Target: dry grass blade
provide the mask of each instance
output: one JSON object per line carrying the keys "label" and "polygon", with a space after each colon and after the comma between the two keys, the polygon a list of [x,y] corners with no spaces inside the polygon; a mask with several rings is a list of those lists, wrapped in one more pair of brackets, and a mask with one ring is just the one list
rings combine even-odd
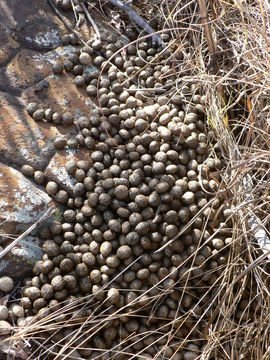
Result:
{"label": "dry grass blade", "polygon": [[132,21],[134,21],[142,30],[151,35],[151,40],[154,46],[164,46],[164,44],[161,38],[160,37],[150,25],[140,16],[131,8],[120,0],[108,0],[109,2],[110,3],[126,13]]}
{"label": "dry grass blade", "polygon": [[47,220],[54,212],[55,210],[51,208],[49,208],[36,222],[32,225],[22,234],[14,240],[0,252],[0,259],[4,257],[8,252],[22,240],[35,229],[43,222]]}
{"label": "dry grass blade", "polygon": [[85,14],[87,18],[91,24],[95,32],[98,39],[100,39],[100,33],[98,28],[96,24],[90,14],[83,2],[80,2],[80,3]]}
{"label": "dry grass blade", "polygon": [[[85,45],[83,46],[89,47],[89,46],[83,39],[79,34],[77,31],[76,31],[71,27],[66,19],[57,8],[53,0],[47,0],[47,1],[55,14],[56,14],[58,18],[62,21],[65,26],[67,30],[74,34],[79,41],[80,42],[83,44]],[[75,12],[74,12],[75,14],[77,13]],[[76,17],[77,19],[77,14]],[[79,19],[78,20],[79,22]]]}
{"label": "dry grass blade", "polygon": [[215,52],[215,47],[213,39],[212,33],[209,22],[208,13],[205,0],[199,0],[199,4],[202,22],[204,28],[210,54],[213,55]]}
{"label": "dry grass blade", "polygon": [[[210,1],[211,13],[207,10],[206,1],[168,1],[158,0],[153,6],[155,19],[159,19],[160,29],[155,34],[170,32],[171,40],[168,46],[170,53],[167,63],[171,65],[162,74],[163,79],[174,77],[163,89],[168,99],[185,91],[184,106],[195,106],[193,94],[204,95],[209,138],[210,154],[213,159],[222,159],[224,167],[211,175],[216,186],[214,191],[204,188],[203,179],[199,174],[199,181],[207,197],[207,201],[175,237],[161,245],[155,255],[163,251],[170,253],[170,248],[205,211],[210,210],[202,223],[201,234],[194,246],[190,246],[183,259],[173,267],[169,267],[162,277],[147,289],[134,289],[134,297],[129,303],[118,308],[105,303],[106,294],[115,277],[94,296],[90,295],[70,303],[63,303],[60,308],[47,317],[35,320],[14,335],[14,339],[34,340],[35,346],[31,358],[52,354],[56,358],[71,359],[75,350],[94,351],[85,358],[98,359],[147,359],[149,348],[154,359],[175,359],[178,354],[183,355],[195,343],[204,344],[193,352],[193,359],[270,359],[270,337],[269,327],[270,313],[269,266],[269,235],[270,231],[269,212],[270,148],[269,144],[270,124],[269,102],[270,96],[270,44],[270,9],[267,0],[243,2]],[[117,320],[120,341],[112,344],[110,350],[92,345],[100,332],[112,325]],[[212,253],[199,264],[198,260],[201,251],[220,235],[228,240],[223,248]],[[147,324],[138,335],[135,331],[127,334],[124,329],[126,322],[138,318],[142,324]],[[117,54],[127,48],[128,44],[107,59],[101,70],[97,83],[98,89],[103,72]],[[209,70],[209,56],[214,55],[218,65],[214,73]],[[217,218],[224,205],[227,211],[226,221],[219,225]],[[142,17],[152,20],[147,10],[149,3],[141,11]],[[166,303],[173,307],[163,313],[158,310]],[[212,231],[206,239],[202,236],[210,223]],[[62,327],[70,330],[65,337],[61,336]],[[131,353],[131,344],[137,346],[137,354]],[[112,0],[111,4],[121,3],[120,9],[124,10],[123,2]],[[144,40],[154,35],[150,34],[139,39]],[[128,267],[116,276],[123,276]],[[176,306],[168,301],[175,299]],[[145,62],[145,69],[152,62]],[[160,214],[157,208],[156,217]],[[124,294],[126,289],[120,289]]]}
{"label": "dry grass blade", "polygon": [[[251,230],[254,235],[254,237],[260,247],[261,250],[266,254],[268,254],[268,258],[270,259],[269,250],[270,252],[270,241],[269,237],[267,233],[267,230],[258,216],[254,213],[253,208],[250,209],[250,213],[248,216],[248,223]],[[246,190],[248,195],[247,194],[248,201],[254,202],[254,199],[249,200],[252,195],[253,184],[252,181],[251,176],[247,174],[244,178],[243,181],[243,186],[245,190]]]}

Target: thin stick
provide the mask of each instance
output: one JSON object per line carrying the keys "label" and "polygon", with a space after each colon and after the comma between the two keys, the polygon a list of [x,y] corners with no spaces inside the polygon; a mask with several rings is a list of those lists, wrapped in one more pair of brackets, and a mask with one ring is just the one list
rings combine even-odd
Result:
{"label": "thin stick", "polygon": [[16,245],[25,237],[30,233],[38,226],[50,216],[54,213],[55,209],[49,208],[36,222],[32,225],[22,234],[11,243],[4,249],[1,251],[0,255],[0,259],[2,258]]}
{"label": "thin stick", "polygon": [[100,39],[100,33],[98,28],[96,24],[92,18],[89,12],[83,2],[80,3],[80,4],[83,9],[85,14],[87,18],[91,24],[96,34],[98,39]]}
{"label": "thin stick", "polygon": [[222,297],[219,301],[219,306],[216,307],[211,316],[204,331],[204,334],[207,334],[209,327],[213,320],[217,315],[220,310],[221,306],[225,300],[227,295],[228,295],[238,281],[239,281],[255,268],[268,257],[270,253],[270,249],[264,253],[257,258],[254,262],[249,265],[233,280]]}
{"label": "thin stick", "polygon": [[89,46],[81,37],[68,23],[66,20],[59,11],[56,7],[53,1],[54,0],[47,0],[52,9],[59,18],[64,24],[67,29],[68,30],[74,34],[78,40],[82,42],[85,46],[89,47]]}
{"label": "thin stick", "polygon": [[73,1],[74,0],[71,0],[72,7],[74,15],[74,16],[77,24],[78,21],[78,19],[77,15]]}
{"label": "thin stick", "polygon": [[214,54],[215,52],[215,47],[209,22],[206,4],[205,0],[199,0],[199,4],[201,16],[201,18],[203,21],[203,23],[202,24],[205,30],[206,37],[209,49],[210,54]]}
{"label": "thin stick", "polygon": [[206,4],[205,0],[199,0],[199,6],[201,15],[202,23],[203,26],[205,31],[205,34],[207,42],[210,55],[210,63],[212,63],[214,70],[214,72],[217,72],[218,68],[217,66],[216,55],[215,56],[216,50],[215,45],[213,39],[212,32],[210,26],[209,21]]}
{"label": "thin stick", "polygon": [[[186,225],[170,240],[164,244],[161,248],[157,249],[154,253],[158,253],[162,251],[168,246],[178,239],[180,235],[181,235],[192,225],[200,214],[203,213],[204,210],[214,202],[215,198],[212,198],[207,204],[203,206],[193,218],[189,221],[187,225]],[[225,191],[227,191],[226,189]]]}
{"label": "thin stick", "polygon": [[131,20],[133,21],[141,28],[147,33],[151,35],[152,44],[157,47],[162,46],[166,46],[161,38],[151,26],[140,16],[132,9],[121,1],[119,0],[109,0],[109,4],[110,3],[126,13]]}
{"label": "thin stick", "polygon": [[[255,210],[250,206],[248,206],[249,213],[248,214],[248,224],[257,242],[264,254],[268,254],[268,258],[270,259],[270,253],[269,255],[270,247],[270,240],[265,229],[262,222],[253,210]],[[251,176],[248,173],[243,179],[243,185],[244,189],[246,192],[247,196],[247,200],[254,202],[254,197],[252,191],[253,187],[252,180]]]}

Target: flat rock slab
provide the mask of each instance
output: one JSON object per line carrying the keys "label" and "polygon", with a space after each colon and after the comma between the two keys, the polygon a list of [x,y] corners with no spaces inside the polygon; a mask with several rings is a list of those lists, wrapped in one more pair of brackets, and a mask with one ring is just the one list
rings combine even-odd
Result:
{"label": "flat rock slab", "polygon": [[26,163],[32,165],[36,164],[36,169],[42,169],[48,164],[55,151],[52,145],[52,140],[58,133],[49,127],[40,129],[34,121],[27,116],[25,109],[26,99],[23,95],[24,90],[37,85],[51,73],[50,64],[33,56],[39,52],[50,51],[59,45],[60,41],[59,34],[62,30],[60,21],[55,16],[47,16],[48,8],[47,2],[27,0],[23,2],[16,0],[2,0],[0,4],[0,99],[0,160],[15,166],[20,166]]}
{"label": "flat rock slab", "polygon": [[46,169],[45,174],[47,179],[51,181],[55,181],[59,184],[61,188],[65,190],[71,195],[73,195],[73,188],[75,184],[75,179],[67,173],[65,168],[68,161],[71,160],[77,161],[82,160],[86,160],[90,162],[90,157],[88,153],[84,151],[79,149],[75,151],[71,151],[70,149],[66,149],[58,152],[54,155]]}
{"label": "flat rock slab", "polygon": [[[27,103],[35,102],[43,109],[49,108],[61,114],[67,111],[73,114],[76,121],[79,116],[90,114],[95,105],[86,94],[85,90],[77,88],[74,83],[74,76],[68,73],[60,75],[54,75],[52,71],[52,65],[58,62],[63,62],[73,48],[61,45],[61,36],[69,33],[45,0],[0,0],[0,7],[0,231],[1,247],[7,245],[9,241],[25,230],[37,220],[50,207],[54,207],[56,203],[45,193],[45,187],[36,185],[32,180],[25,177],[20,171],[21,165],[28,164],[33,166],[35,170],[41,170],[46,174],[47,180],[56,180],[61,188],[66,189],[71,195],[74,181],[65,171],[65,164],[71,158],[89,160],[89,153],[87,149],[55,151],[53,144],[54,140],[57,136],[73,137],[77,132],[77,125],[65,127],[43,122],[35,122],[26,112]],[[0,273],[12,276],[16,271],[16,277],[24,275],[40,257],[42,253],[38,239],[28,236],[3,259],[0,259]],[[95,21],[101,33],[106,37],[113,29],[105,22],[96,17]],[[85,22],[79,32],[86,42],[94,34],[91,26]],[[63,15],[69,19],[70,25],[74,26],[74,15],[72,11]]]}
{"label": "flat rock slab", "polygon": [[2,234],[12,234],[18,231],[24,231],[42,216],[53,203],[51,199],[47,194],[28,179],[19,171],[0,162],[0,187],[1,191],[0,206],[0,224],[2,224],[1,229]]}
{"label": "flat rock slab", "polygon": [[[76,118],[88,114],[95,105],[86,95],[85,90],[78,89],[74,83],[74,76],[66,73],[59,76],[54,75],[51,68],[53,64],[63,61],[72,50],[71,46],[61,46],[61,35],[68,33],[63,24],[53,12],[47,1],[39,0],[24,0],[23,5],[21,0],[1,0],[0,5],[0,161],[19,167],[25,164],[33,165],[36,170],[45,170],[55,152],[52,144],[55,137],[60,134],[76,132],[76,128],[55,127],[50,124],[40,123],[35,123],[26,112],[25,108],[29,102],[36,102],[43,108],[49,107],[61,114],[66,111],[72,112]],[[85,23],[80,30],[82,36],[86,41],[93,35],[92,27]],[[113,30],[99,18],[96,22],[101,32],[104,36]],[[63,14],[70,18],[70,23],[73,27],[74,19],[73,12]]]}
{"label": "flat rock slab", "polygon": [[[0,162],[0,187],[1,191],[0,202],[0,233],[1,245],[7,244],[10,240],[10,234],[22,232],[28,228],[33,224],[46,212],[48,208],[55,206],[51,199],[47,194],[28,179],[19,171]],[[34,263],[42,257],[42,251],[40,247],[39,239],[31,236],[27,236],[17,245],[2,259],[0,259],[0,273],[14,277],[20,277],[30,271]]]}
{"label": "flat rock slab", "polygon": [[39,239],[37,237],[27,236],[17,245],[2,259],[0,259],[0,270],[1,276],[9,276],[13,278],[21,278],[30,273],[34,265],[37,261],[42,259],[43,252],[41,248],[41,244]]}
{"label": "flat rock slab", "polygon": [[11,165],[20,167],[24,164],[32,165],[36,170],[40,170],[44,169],[55,152],[53,145],[53,140],[59,133],[55,127],[47,126],[40,127],[36,122],[27,115],[21,98],[13,95],[8,95],[5,93],[0,93],[0,157],[1,161]]}

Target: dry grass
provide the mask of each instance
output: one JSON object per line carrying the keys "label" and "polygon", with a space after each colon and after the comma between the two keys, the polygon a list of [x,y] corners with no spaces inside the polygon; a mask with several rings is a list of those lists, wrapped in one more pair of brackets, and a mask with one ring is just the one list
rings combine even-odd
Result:
{"label": "dry grass", "polygon": [[[195,84],[206,98],[209,133],[213,134],[212,156],[222,157],[225,166],[216,196],[221,197],[231,205],[231,215],[228,219],[228,226],[232,227],[232,238],[228,262],[219,266],[219,275],[207,289],[202,289],[196,305],[188,313],[180,310],[184,292],[194,294],[187,285],[191,277],[196,284],[196,277],[190,268],[176,283],[180,298],[178,307],[171,318],[157,318],[155,309],[172,289],[162,287],[161,282],[133,300],[133,310],[126,306],[117,311],[112,305],[99,312],[103,302],[102,294],[106,289],[102,289],[99,295],[85,297],[79,301],[70,303],[46,317],[18,331],[14,337],[25,343],[29,338],[36,347],[28,359],[46,358],[49,352],[54,359],[72,359],[72,351],[88,347],[90,339],[93,345],[98,343],[98,331],[107,327],[116,319],[124,316],[146,318],[146,313],[160,325],[154,330],[160,337],[149,344],[157,349],[154,359],[174,359],[168,348],[175,352],[185,349],[190,341],[203,340],[205,347],[197,359],[251,359],[258,360],[270,358],[270,334],[269,330],[270,310],[268,252],[260,249],[251,228],[252,215],[256,214],[267,237],[269,232],[269,180],[270,72],[270,7],[267,0],[251,1],[209,1],[208,19],[201,19],[199,6],[196,1],[184,2],[179,0],[154,2],[150,10],[148,3],[133,1],[143,16],[160,24],[160,28],[172,35],[171,45],[173,70],[178,77],[169,91],[178,92],[187,84]],[[104,356],[108,353],[108,359],[118,359],[122,353],[124,359],[146,359],[146,346],[135,355],[130,352],[129,343],[140,342],[154,331],[151,327],[139,336],[131,335],[109,351],[100,351]],[[64,325],[67,329],[75,324],[73,332],[66,338],[57,335]],[[181,50],[185,55],[182,63],[174,67],[174,55]],[[194,259],[200,248],[202,244],[186,261]],[[49,331],[50,337],[45,339],[42,334]],[[85,358],[97,359],[91,355]]]}
{"label": "dry grass", "polygon": [[[268,256],[270,251],[269,242],[261,256],[256,237],[251,230],[253,215],[258,215],[266,240],[269,233],[269,152],[270,88],[270,9],[268,1],[233,2],[211,1],[208,16],[211,32],[211,39],[205,28],[198,25],[200,21],[196,1],[181,7],[180,2],[162,2],[164,11],[162,15],[167,19],[166,27],[177,27],[173,19],[178,16],[180,23],[186,22],[186,30],[173,29],[172,34],[178,48],[185,47],[181,39],[187,38],[190,46],[190,64],[191,74],[181,77],[182,85],[186,82],[199,83],[201,94],[207,94],[207,117],[209,125],[214,131],[216,144],[213,150],[224,159],[226,167],[223,173],[223,182],[220,187],[228,189],[227,197],[232,206],[233,233],[230,257],[217,282],[220,290],[217,303],[210,308],[211,316],[204,330],[206,345],[200,359],[208,359],[211,353],[213,359],[268,359],[270,355],[268,326],[270,313],[269,306]],[[213,38],[215,51],[209,45]]]}

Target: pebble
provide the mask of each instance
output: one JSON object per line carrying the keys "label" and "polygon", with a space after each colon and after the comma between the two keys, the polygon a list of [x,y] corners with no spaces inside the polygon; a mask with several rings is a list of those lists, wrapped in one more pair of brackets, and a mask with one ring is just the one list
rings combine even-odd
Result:
{"label": "pebble", "polygon": [[158,128],[158,132],[159,132],[161,137],[165,142],[169,142],[171,138],[171,132],[167,127],[163,126],[159,126]]}
{"label": "pebble", "polygon": [[29,165],[26,164],[21,167],[21,172],[26,176],[33,177],[35,172],[33,167]]}
{"label": "pebble", "polygon": [[153,105],[149,105],[144,107],[144,110],[145,114],[151,118],[153,118],[157,115],[159,106],[160,105],[157,104]]}
{"label": "pebble", "polygon": [[24,310],[22,306],[16,304],[12,306],[11,307],[11,311],[14,316],[18,318],[24,317]]}
{"label": "pebble", "polygon": [[43,184],[45,180],[45,176],[43,172],[41,171],[35,171],[34,174],[34,178],[35,182],[39,185]]}
{"label": "pebble", "polygon": [[[201,207],[202,200],[207,201],[198,181],[198,165],[204,161],[204,146],[207,142],[202,116],[193,109],[187,110],[180,95],[157,96],[163,91],[163,77],[172,70],[169,65],[150,65],[157,51],[142,42],[131,47],[123,57],[120,52],[112,61],[116,66],[107,63],[101,75],[84,69],[92,63],[100,67],[119,47],[107,40],[90,41],[93,51],[88,52],[87,48],[75,49],[69,56],[69,67],[75,77],[74,81],[88,96],[97,97],[101,109],[92,109],[88,114],[54,113],[50,112],[49,117],[55,124],[68,125],[76,124],[77,135],[69,134],[67,142],[62,136],[54,140],[55,149],[84,147],[92,162],[87,166],[81,161],[68,161],[65,171],[77,180],[71,197],[52,180],[47,183],[46,190],[57,202],[68,205],[63,214],[64,221],[54,226],[50,225],[50,231],[44,246],[45,253],[40,272],[37,265],[34,270],[34,278],[26,284],[22,302],[26,315],[38,314],[39,318],[50,312],[52,305],[63,300],[92,293],[97,301],[107,298],[104,304],[119,308],[127,304],[132,312],[138,296],[143,295],[137,304],[151,305],[150,300],[164,290],[169,290],[158,316],[170,321],[174,317],[180,295],[175,287],[178,279],[182,279],[186,271],[180,274],[173,270],[193,254],[200,239],[204,214],[195,221],[192,233],[188,230],[179,241],[178,234]],[[123,339],[132,333],[141,336],[141,325],[155,338],[156,325],[150,327],[138,317],[130,316],[126,313],[123,323]],[[212,254],[217,254],[224,246],[223,239],[213,239],[212,243],[198,254],[195,260],[197,281],[203,272],[201,267]],[[97,349],[108,349],[113,346],[102,332],[90,340]],[[200,298],[201,292],[197,294],[196,286],[188,280],[192,295],[183,297],[184,307],[188,310],[193,304],[193,297]],[[27,321],[20,306],[12,306],[12,313],[17,319],[18,326],[23,326]],[[200,348],[189,346],[178,355],[191,360]],[[104,330],[116,331],[112,341],[119,342],[119,318],[116,323]],[[142,90],[138,90],[126,76],[141,72],[137,79]],[[156,251],[169,240],[177,239],[161,253]],[[172,359],[173,350],[168,346],[161,355]],[[39,110],[34,106],[28,108],[30,114]],[[40,110],[33,118],[39,119],[44,111]],[[216,259],[218,265],[224,262],[221,256]],[[132,351],[140,351],[136,342]],[[152,307],[153,319],[157,315]],[[214,184],[209,182],[209,187],[214,189]],[[157,348],[164,345],[158,343]]]}
{"label": "pebble", "polygon": [[181,199],[182,200],[184,204],[192,204],[194,201],[194,197],[195,199],[194,193],[190,191],[188,191],[184,193]]}
{"label": "pebble", "polygon": [[27,111],[30,116],[32,116],[34,112],[38,109],[38,107],[37,103],[31,102],[33,103],[29,103],[26,108]]}
{"label": "pebble", "polygon": [[86,65],[86,66],[90,65],[91,59],[90,55],[88,53],[82,52],[79,57],[79,60],[82,65]]}
{"label": "pebble", "polygon": [[17,325],[21,327],[23,327],[25,325],[26,321],[27,320],[23,317],[19,317],[17,320]]}
{"label": "pebble", "polygon": [[6,320],[8,318],[9,314],[8,308],[6,306],[2,305],[0,305],[0,320]]}
{"label": "pebble", "polygon": [[39,121],[43,120],[44,114],[44,110],[40,109],[36,110],[32,115],[32,116],[34,120]]}
{"label": "pebble", "polygon": [[6,293],[7,293],[11,292],[14,286],[14,284],[13,279],[7,276],[4,276],[0,278],[0,290]]}
{"label": "pebble", "polygon": [[51,181],[49,181],[46,186],[46,192],[50,195],[54,195],[56,194],[58,190],[58,186],[55,182]]}
{"label": "pebble", "polygon": [[0,334],[2,335],[6,335],[10,333],[12,329],[12,328],[11,324],[4,320],[0,320]]}

